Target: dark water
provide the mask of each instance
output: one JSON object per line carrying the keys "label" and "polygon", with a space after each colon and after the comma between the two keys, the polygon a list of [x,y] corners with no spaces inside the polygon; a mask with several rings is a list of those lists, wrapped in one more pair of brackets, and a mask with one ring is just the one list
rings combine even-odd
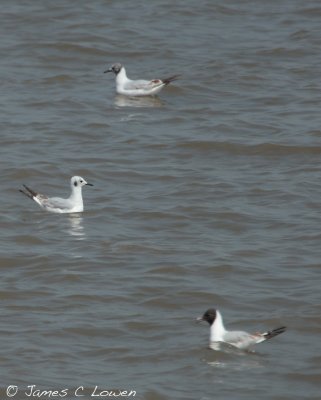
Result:
{"label": "dark water", "polygon": [[[320,347],[321,322],[320,280],[321,148],[320,83],[321,69],[320,2],[299,0],[262,1],[97,1],[31,2],[14,0],[2,2],[1,31],[1,217],[0,297],[1,301],[0,354],[1,399],[9,398],[5,392],[10,384],[20,387],[15,399],[40,398],[76,398],[75,389],[83,385],[83,399],[116,397],[106,395],[106,390],[136,390],[136,398],[147,400],[180,399],[296,400],[320,398],[321,364]],[[219,307],[229,328],[258,331],[285,325],[289,330],[249,355],[208,351],[208,326],[195,324],[194,319],[210,307]],[[23,182],[49,195],[68,196],[70,176],[78,174],[96,186],[84,189],[85,213],[73,216],[48,214],[17,192]],[[181,79],[162,91],[158,98],[133,100],[115,96],[114,76],[102,72],[113,62],[123,62],[131,78],[155,78],[180,73]],[[34,392],[29,397],[30,385],[35,389],[59,391],[56,396]]]}

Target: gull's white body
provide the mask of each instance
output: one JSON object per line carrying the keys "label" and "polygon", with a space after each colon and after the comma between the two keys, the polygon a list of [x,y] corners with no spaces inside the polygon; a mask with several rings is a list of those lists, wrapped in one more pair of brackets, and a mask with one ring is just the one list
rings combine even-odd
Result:
{"label": "gull's white body", "polygon": [[155,95],[161,91],[164,87],[177,78],[177,76],[173,76],[165,79],[141,80],[133,80],[128,78],[126,72],[125,68],[120,64],[115,64],[110,68],[104,72],[114,72],[116,76],[116,93],[127,96],[151,96]]}
{"label": "gull's white body", "polygon": [[55,213],[72,213],[83,212],[84,208],[82,194],[82,186],[87,185],[93,186],[88,183],[82,178],[78,176],[75,176],[71,178],[70,186],[71,184],[71,193],[69,198],[49,197],[36,192],[24,185],[26,191],[20,190],[23,193],[28,197],[34,200],[39,206],[47,211]]}
{"label": "gull's white body", "polygon": [[[271,331],[266,332],[262,333],[253,333],[253,334],[243,331],[230,331],[226,330],[223,321],[221,314],[218,310],[209,310],[200,318],[197,320],[204,320],[210,323],[210,334],[209,347],[216,350],[218,343],[226,343],[236,347],[240,349],[247,349],[252,347],[257,344],[269,339],[285,331],[285,327],[278,328]],[[206,313],[215,311],[215,317],[210,319],[206,316]]]}

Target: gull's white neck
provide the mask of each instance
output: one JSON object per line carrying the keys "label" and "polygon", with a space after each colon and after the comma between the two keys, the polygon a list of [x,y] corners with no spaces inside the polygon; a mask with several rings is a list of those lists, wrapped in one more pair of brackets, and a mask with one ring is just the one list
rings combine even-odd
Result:
{"label": "gull's white neck", "polygon": [[214,342],[223,341],[223,337],[225,332],[226,332],[223,322],[222,317],[219,311],[217,309],[216,312],[216,317],[214,323],[211,325],[210,330],[210,342]]}
{"label": "gull's white neck", "polygon": [[118,74],[116,76],[116,83],[118,87],[118,85],[122,85],[124,84],[129,80],[127,76],[126,71],[124,67],[122,67]]}
{"label": "gull's white neck", "polygon": [[69,198],[69,200],[70,200],[79,206],[79,205],[83,205],[82,191],[82,187],[80,186],[75,187],[73,184],[71,187],[71,194]]}

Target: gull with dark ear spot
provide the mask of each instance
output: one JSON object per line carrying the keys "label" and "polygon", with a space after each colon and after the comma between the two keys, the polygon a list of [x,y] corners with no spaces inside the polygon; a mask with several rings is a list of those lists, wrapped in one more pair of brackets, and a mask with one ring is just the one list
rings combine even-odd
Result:
{"label": "gull with dark ear spot", "polygon": [[197,318],[197,321],[205,321],[209,323],[210,327],[210,340],[209,347],[215,350],[217,349],[217,343],[226,343],[233,346],[243,350],[248,349],[252,347],[256,344],[263,342],[272,338],[286,331],[286,327],[283,326],[263,333],[250,333],[243,331],[230,331],[226,330],[224,326],[223,321],[221,314],[218,310],[214,309],[208,309],[203,315],[202,317]]}
{"label": "gull with dark ear spot", "polygon": [[27,186],[23,185],[25,190],[21,189],[20,188],[20,192],[36,202],[40,207],[50,212],[57,213],[76,213],[83,212],[84,209],[82,195],[82,187],[86,185],[93,186],[93,185],[85,181],[82,177],[78,176],[73,176],[70,181],[71,191],[70,197],[66,199],[57,197],[48,197],[42,194],[36,192]]}
{"label": "gull with dark ear spot", "polygon": [[114,63],[111,67],[104,71],[104,73],[113,72],[116,77],[116,93],[127,96],[152,96],[158,93],[166,86],[171,82],[177,79],[179,75],[174,75],[167,78],[162,79],[142,80],[132,80],[127,77],[126,71],[123,65],[119,63]]}

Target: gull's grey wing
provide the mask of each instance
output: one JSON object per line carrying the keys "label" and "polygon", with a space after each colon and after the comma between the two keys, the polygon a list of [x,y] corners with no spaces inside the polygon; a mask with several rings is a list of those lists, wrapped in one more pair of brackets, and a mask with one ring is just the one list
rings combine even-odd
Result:
{"label": "gull's grey wing", "polygon": [[71,208],[71,203],[69,199],[65,199],[56,197],[51,197],[53,198],[47,198],[41,199],[41,203],[43,207],[50,208],[58,208],[64,210],[62,209],[67,209]]}
{"label": "gull's grey wing", "polygon": [[143,80],[131,80],[127,82],[126,83],[124,87],[125,90],[143,90],[148,89],[148,91],[151,87],[150,85],[151,81]]}
{"label": "gull's grey wing", "polygon": [[224,336],[224,341],[230,344],[240,348],[246,348],[256,343],[258,343],[259,339],[258,335],[252,335],[244,331],[229,331],[231,332],[226,332]]}

